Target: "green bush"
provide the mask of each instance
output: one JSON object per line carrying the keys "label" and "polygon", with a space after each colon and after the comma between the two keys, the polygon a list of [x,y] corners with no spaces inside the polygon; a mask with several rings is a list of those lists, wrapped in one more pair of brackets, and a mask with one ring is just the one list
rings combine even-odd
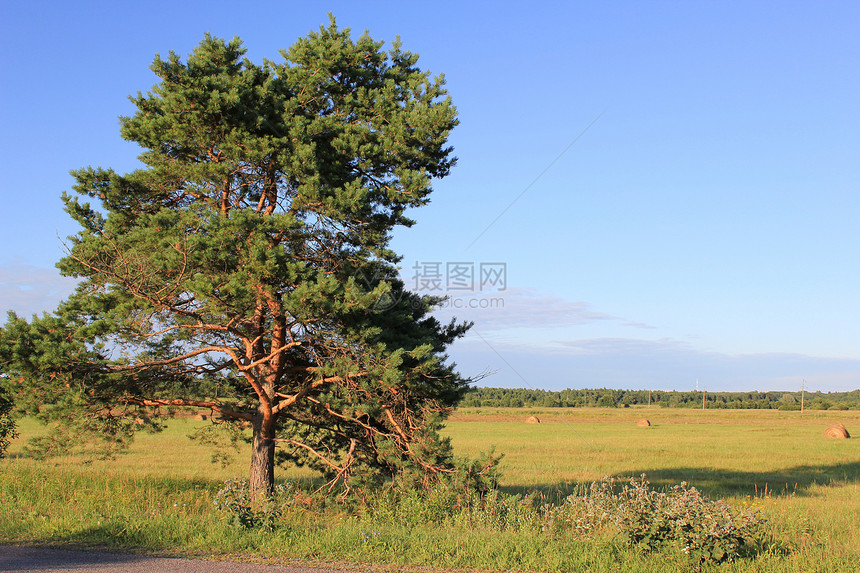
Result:
{"label": "green bush", "polygon": [[669,545],[695,558],[699,563],[732,561],[739,556],[742,547],[753,540],[764,521],[756,512],[737,513],[722,500],[713,501],[683,482],[666,491],[652,490],[644,475],[640,479],[632,478],[616,492],[614,480],[609,478],[593,484],[586,499],[576,498],[567,501],[592,509],[590,515],[597,515],[598,525],[611,520],[628,543],[644,551],[653,551]]}
{"label": "green bush", "polygon": [[214,500],[215,508],[225,514],[230,525],[241,528],[261,528],[274,530],[284,511],[293,504],[294,498],[291,494],[293,490],[292,484],[276,485],[272,495],[260,502],[254,502],[251,495],[248,479],[232,479],[224,482],[223,486],[216,494]]}

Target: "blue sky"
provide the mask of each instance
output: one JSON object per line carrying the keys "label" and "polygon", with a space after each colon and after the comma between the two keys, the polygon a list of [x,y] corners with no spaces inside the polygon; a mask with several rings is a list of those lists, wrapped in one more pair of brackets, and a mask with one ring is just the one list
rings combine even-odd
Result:
{"label": "blue sky", "polygon": [[[445,75],[462,123],[450,138],[460,162],[448,178],[437,183],[432,204],[413,213],[419,224],[395,236],[406,282],[427,282],[434,269],[453,302],[439,313],[475,320],[473,331],[450,351],[464,375],[495,371],[483,385],[542,388],[589,387],[693,389],[697,380],[709,390],[798,389],[802,378],[812,390],[839,391],[860,388],[860,53],[860,5],[854,2],[528,2],[187,2],[3,3],[0,38],[4,51],[0,89],[0,195],[0,313],[12,308],[24,315],[51,309],[74,285],[52,268],[62,253],[61,239],[77,231],[60,206],[59,194],[71,186],[69,170],[89,165],[134,170],[139,149],[119,138],[117,117],[134,111],[126,97],[156,82],[148,67],[155,53],[189,53],[207,31],[222,37],[241,36],[253,61],[271,58],[335,14],[340,25],[388,41],[400,34],[406,48],[421,54],[420,66]],[[472,269],[476,288],[460,291],[449,272]],[[504,281],[480,282],[480,270],[505,267]]]}

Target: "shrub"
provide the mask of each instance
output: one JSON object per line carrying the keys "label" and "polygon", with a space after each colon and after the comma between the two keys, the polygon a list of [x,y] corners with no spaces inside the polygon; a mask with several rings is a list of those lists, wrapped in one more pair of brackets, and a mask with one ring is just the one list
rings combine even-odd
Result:
{"label": "shrub", "polygon": [[272,495],[263,501],[255,503],[252,499],[248,479],[232,479],[224,482],[223,486],[215,495],[214,504],[216,509],[227,515],[228,521],[232,526],[243,528],[263,528],[271,530],[275,528],[285,509],[292,505],[295,499],[292,495],[294,489],[291,483],[284,485],[280,484],[276,485]]}
{"label": "shrub", "polygon": [[740,555],[741,548],[755,537],[764,520],[755,512],[735,512],[722,500],[713,501],[683,482],[666,491],[652,490],[644,475],[640,479],[633,478],[616,493],[614,479],[607,478],[592,485],[586,500],[568,498],[568,503],[583,504],[591,509],[600,524],[608,520],[615,524],[626,541],[644,551],[651,551],[670,545],[697,559],[699,563],[732,561]]}

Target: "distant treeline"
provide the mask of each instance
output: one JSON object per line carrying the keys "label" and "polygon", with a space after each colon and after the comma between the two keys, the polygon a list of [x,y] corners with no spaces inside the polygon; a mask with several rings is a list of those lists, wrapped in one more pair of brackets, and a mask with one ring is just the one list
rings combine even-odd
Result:
{"label": "distant treeline", "polygon": [[[677,408],[703,408],[703,392],[693,392],[600,389],[591,389],[552,391],[526,389],[472,388],[461,403],[461,407],[627,407],[639,405],[652,405]],[[704,392],[704,404],[706,408],[735,409],[762,409],[801,410],[801,392],[784,392],[780,391],[762,392]],[[804,407],[811,410],[860,410],[860,389],[849,392],[805,392]]]}

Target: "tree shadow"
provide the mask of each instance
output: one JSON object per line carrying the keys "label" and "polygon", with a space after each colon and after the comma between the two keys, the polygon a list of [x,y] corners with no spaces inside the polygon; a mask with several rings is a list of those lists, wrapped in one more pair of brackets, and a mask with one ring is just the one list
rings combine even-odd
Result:
{"label": "tree shadow", "polygon": [[[150,558],[144,555],[123,552],[115,547],[100,549],[78,547],[58,547],[7,545],[0,545],[0,571],[50,571],[75,569],[92,570],[96,568],[108,570],[128,570],[136,564]],[[70,543],[60,538],[59,543]]]}
{"label": "tree shadow", "polygon": [[[685,482],[710,497],[753,497],[791,495],[818,495],[810,490],[816,486],[848,485],[860,483],[860,460],[826,465],[802,465],[775,471],[744,471],[689,467],[635,470],[610,476],[622,480],[644,474],[654,488],[668,488],[681,482]],[[542,484],[531,486],[508,485],[500,488],[504,493],[521,494],[538,491],[549,499],[562,499],[570,494],[582,493],[592,481],[576,481],[572,482]]]}

